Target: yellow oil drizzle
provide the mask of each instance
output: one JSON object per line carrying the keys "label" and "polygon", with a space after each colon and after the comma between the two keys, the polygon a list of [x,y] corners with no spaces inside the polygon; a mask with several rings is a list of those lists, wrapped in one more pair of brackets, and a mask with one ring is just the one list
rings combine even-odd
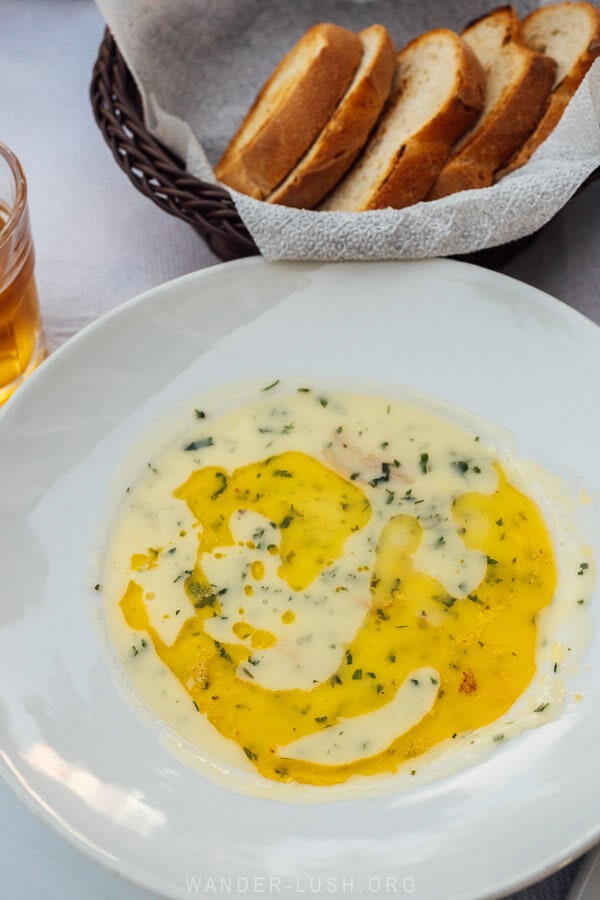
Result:
{"label": "yellow oil drizzle", "polygon": [[[556,569],[549,535],[537,506],[508,482],[499,465],[497,490],[492,494],[464,493],[453,504],[454,523],[466,546],[487,555],[486,577],[468,597],[452,598],[437,580],[415,569],[413,560],[422,538],[422,527],[415,517],[397,514],[386,523],[379,537],[371,580],[371,602],[363,621],[336,672],[310,690],[271,691],[238,676],[237,669],[248,661],[248,649],[238,644],[216,642],[203,625],[222,610],[217,596],[212,595],[200,563],[204,554],[234,543],[228,520],[239,509],[253,509],[280,526],[280,576],[296,591],[304,589],[324,568],[340,557],[350,534],[366,525],[371,512],[363,491],[304,453],[288,452],[231,472],[214,467],[198,470],[174,494],[186,502],[202,527],[195,569],[185,586],[196,612],[184,622],[172,646],[165,644],[149,620],[141,586],[131,579],[120,604],[129,627],[148,633],[158,656],[185,688],[198,708],[222,735],[238,743],[261,774],[270,779],[325,785],[339,783],[356,774],[368,775],[395,771],[401,763],[456,735],[491,723],[507,711],[531,681],[536,667],[537,614],[552,600],[556,584]],[[279,748],[345,719],[378,710],[391,700],[412,671],[433,666],[440,677],[435,704],[416,726],[392,741],[385,751],[342,765],[326,765],[284,757]]]}
{"label": "yellow oil drizzle", "polygon": [[250,640],[251,646],[257,649],[265,649],[271,647],[276,643],[277,639],[276,635],[265,629],[257,629],[249,623],[243,622],[237,622],[232,627],[233,632],[242,640]]}
{"label": "yellow oil drizzle", "polygon": [[[370,506],[362,491],[315,459],[302,453],[291,451],[236,469],[231,475],[219,467],[207,467],[196,471],[173,495],[185,501],[202,526],[198,556],[217,547],[233,546],[235,542],[229,526],[231,515],[239,509],[253,510],[279,526],[281,538],[280,549],[281,565],[277,573],[293,590],[302,591],[328,566],[342,554],[344,542],[352,532],[361,528],[370,520]],[[255,579],[261,578],[265,571],[262,562],[252,573]]]}

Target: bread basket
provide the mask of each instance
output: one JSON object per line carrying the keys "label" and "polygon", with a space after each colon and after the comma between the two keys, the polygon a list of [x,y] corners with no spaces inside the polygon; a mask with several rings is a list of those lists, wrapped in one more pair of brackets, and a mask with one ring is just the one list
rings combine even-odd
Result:
{"label": "bread basket", "polygon": [[[229,193],[223,188],[201,180],[187,173],[181,160],[150,134],[144,123],[141,100],[135,82],[108,27],[104,33],[93,70],[90,95],[95,120],[119,165],[136,188],[166,212],[186,222],[203,238],[215,254],[224,261],[260,254],[257,246],[240,217]],[[506,263],[538,237],[540,231],[511,243],[461,256],[465,260],[496,269]],[[597,169],[587,180],[582,187],[600,174]]]}

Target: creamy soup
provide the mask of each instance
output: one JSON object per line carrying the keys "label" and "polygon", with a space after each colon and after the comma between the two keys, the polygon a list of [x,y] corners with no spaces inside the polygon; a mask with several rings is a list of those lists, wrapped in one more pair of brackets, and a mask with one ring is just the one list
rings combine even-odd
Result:
{"label": "creamy soup", "polygon": [[[245,402],[231,403],[231,390],[185,411],[175,438],[153,458],[142,461],[143,474],[130,484],[112,535],[104,588],[109,629],[123,670],[152,710],[187,741],[207,751],[210,765],[243,766],[274,782],[330,787],[363,776],[388,776],[402,769],[415,773],[417,761],[438,748],[451,749],[492,723],[502,723],[489,740],[501,741],[516,721],[507,716],[543,669],[547,675],[558,675],[567,650],[550,631],[549,609],[582,606],[590,580],[590,562],[583,550],[560,591],[557,548],[539,504],[516,476],[510,458],[491,445],[485,426],[464,428],[441,404],[426,405],[391,392],[361,393],[325,384],[277,382],[246,390]],[[522,714],[528,725],[541,723],[561,693],[549,683]]]}

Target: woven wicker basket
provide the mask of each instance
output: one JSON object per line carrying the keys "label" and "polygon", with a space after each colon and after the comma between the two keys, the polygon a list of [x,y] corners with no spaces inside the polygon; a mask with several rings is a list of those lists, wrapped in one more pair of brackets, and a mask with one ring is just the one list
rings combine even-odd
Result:
{"label": "woven wicker basket", "polygon": [[[195,229],[221,259],[228,260],[259,254],[258,248],[238,214],[232,199],[226,190],[193,177],[185,171],[183,163],[148,132],[144,123],[141,100],[134,80],[110,32],[106,28],[93,71],[90,94],[95,119],[118,164],[137,188],[165,211],[183,220]],[[511,243],[465,255],[457,258],[498,270],[537,238],[537,233]],[[585,184],[598,177],[600,168],[590,176]]]}
{"label": "woven wicker basket", "polygon": [[230,196],[225,190],[196,178],[185,172],[183,163],[159,142],[149,134],[144,123],[140,96],[135,83],[108,28],[101,43],[93,72],[90,94],[95,119],[116,160],[135,186],[164,210],[190,224],[221,259],[226,260],[259,254],[257,247],[240,218]]}

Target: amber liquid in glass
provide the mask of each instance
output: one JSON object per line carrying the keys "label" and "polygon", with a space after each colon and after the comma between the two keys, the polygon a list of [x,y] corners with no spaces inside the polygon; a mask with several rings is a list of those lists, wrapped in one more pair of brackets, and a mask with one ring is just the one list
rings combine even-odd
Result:
{"label": "amber liquid in glass", "polygon": [[[37,288],[34,278],[34,255],[31,247],[20,269],[12,280],[0,290],[0,405],[7,399],[26,376],[41,362],[45,355],[45,347],[42,334]],[[0,236],[6,220],[7,212],[0,206]],[[0,284],[3,284],[7,274],[0,258]]]}

